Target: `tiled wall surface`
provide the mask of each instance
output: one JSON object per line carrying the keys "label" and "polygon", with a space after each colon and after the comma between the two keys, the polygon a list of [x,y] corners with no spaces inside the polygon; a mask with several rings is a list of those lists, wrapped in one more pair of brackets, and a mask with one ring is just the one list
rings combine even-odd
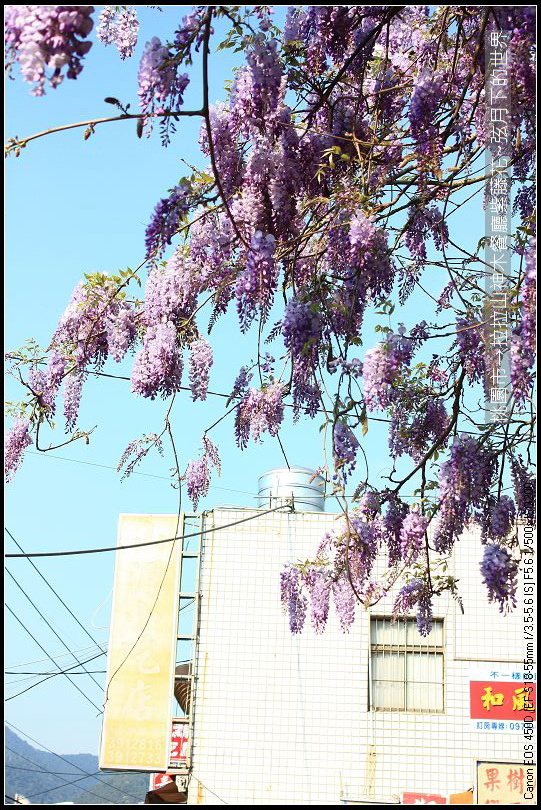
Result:
{"label": "tiled wall surface", "polygon": [[[194,718],[193,775],[190,785],[189,804],[340,804],[347,800],[396,802],[403,791],[448,795],[472,788],[476,759],[521,761],[522,732],[475,731],[469,717],[469,680],[472,666],[504,668],[522,660],[521,607],[511,616],[502,616],[494,605],[488,605],[479,574],[480,544],[474,531],[462,538],[451,566],[459,577],[465,614],[447,597],[436,600],[435,615],[444,619],[445,651],[445,713],[432,715],[368,711],[369,614],[359,607],[358,618],[348,634],[340,632],[333,607],[326,631],[317,636],[308,624],[301,635],[292,636],[280,604],[279,572],[285,562],[303,560],[313,555],[320,536],[334,524],[335,515],[316,513],[272,513],[235,527],[206,534],[201,569],[201,604]],[[205,527],[217,527],[252,514],[247,510],[227,509],[207,513]],[[388,614],[392,598],[372,609],[373,616]]]}

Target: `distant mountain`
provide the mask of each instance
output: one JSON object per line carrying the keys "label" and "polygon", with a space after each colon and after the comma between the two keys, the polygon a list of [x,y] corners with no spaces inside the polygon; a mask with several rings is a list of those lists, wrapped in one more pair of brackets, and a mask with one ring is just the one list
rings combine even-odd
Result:
{"label": "distant mountain", "polygon": [[141,804],[149,787],[149,774],[133,773],[104,774],[98,771],[98,758],[90,754],[62,754],[62,759],[55,755],[35,748],[23,740],[6,726],[5,731],[5,795],[13,797],[18,793],[29,799],[32,804],[53,804],[59,802],[71,801],[77,804]]}

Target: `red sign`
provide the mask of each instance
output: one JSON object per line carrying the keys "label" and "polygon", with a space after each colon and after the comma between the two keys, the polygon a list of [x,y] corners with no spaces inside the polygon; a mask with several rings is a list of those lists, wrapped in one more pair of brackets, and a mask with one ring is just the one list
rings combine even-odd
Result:
{"label": "red sign", "polygon": [[150,776],[150,785],[149,790],[154,791],[168,783],[174,781],[174,779],[171,775],[164,773],[151,773]]}
{"label": "red sign", "polygon": [[505,682],[497,681],[470,681],[470,715],[471,719],[508,720],[514,720],[524,722],[525,717],[535,720],[536,694],[536,686],[532,683],[527,684],[515,681]]}
{"label": "red sign", "polygon": [[170,763],[185,762],[188,758],[189,736],[189,727],[187,723],[173,722],[172,731],[170,755]]}
{"label": "red sign", "polygon": [[440,795],[409,792],[404,792],[402,795],[402,804],[447,804],[447,799]]}

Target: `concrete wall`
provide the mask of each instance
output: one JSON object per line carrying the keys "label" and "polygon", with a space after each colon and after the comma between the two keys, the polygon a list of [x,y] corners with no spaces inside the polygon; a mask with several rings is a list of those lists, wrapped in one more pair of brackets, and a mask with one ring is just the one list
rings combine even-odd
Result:
{"label": "concrete wall", "polygon": [[[317,513],[273,514],[205,536],[201,572],[201,605],[194,715],[193,775],[190,783],[189,804],[339,804],[346,800],[397,802],[403,790],[442,794],[459,793],[473,786],[476,759],[521,761],[523,741],[521,731],[476,731],[469,717],[469,681],[472,666],[518,670],[523,656],[521,608],[506,618],[487,599],[479,574],[480,544],[474,532],[461,539],[452,566],[459,577],[466,616],[448,596],[435,600],[435,615],[444,619],[445,655],[445,710],[443,714],[368,711],[369,614],[359,606],[357,620],[348,634],[340,632],[333,607],[326,631],[317,636],[308,624],[301,635],[292,636],[280,604],[279,572],[285,562],[311,558],[320,536],[334,524],[335,515]],[[216,509],[205,518],[205,525],[218,527],[251,514],[248,510]],[[389,614],[392,597],[372,609],[373,616]]]}

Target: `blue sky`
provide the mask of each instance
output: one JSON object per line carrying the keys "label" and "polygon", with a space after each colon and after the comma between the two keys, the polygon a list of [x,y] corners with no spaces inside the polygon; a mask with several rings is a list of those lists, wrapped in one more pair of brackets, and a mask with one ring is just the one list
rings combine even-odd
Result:
{"label": "blue sky", "polygon": [[[33,140],[19,157],[6,161],[6,347],[13,350],[31,336],[46,347],[74,287],[85,272],[112,272],[139,265],[143,257],[144,231],[155,204],[186,171],[181,159],[202,165],[197,146],[199,119],[183,119],[168,149],[161,147],[158,132],[149,138],[137,139],[133,121],[104,124],[85,142],[80,128]],[[80,428],[96,427],[89,446],[78,442],[43,455],[29,447],[23,466],[6,490],[6,526],[26,551],[63,550],[114,545],[119,512],[170,513],[177,511],[178,495],[167,480],[173,459],[149,456],[132,477],[122,483],[115,468],[127,443],[149,431],[160,432],[167,403],[134,398],[126,381],[100,378],[88,380],[79,421]],[[116,114],[114,108],[104,103],[105,96],[113,96],[137,110],[136,73],[142,46],[153,34],[168,39],[188,7],[175,6],[161,12],[140,6],[141,30],[136,55],[122,63],[114,47],[105,48],[95,40],[80,77],[36,99],[18,75],[6,85],[6,137],[23,136],[63,124]],[[100,721],[97,711],[61,675],[6,703],[6,719],[59,753],[98,752]],[[114,554],[36,560],[36,565],[98,642],[107,642]],[[235,446],[232,417],[228,417],[210,434],[221,450],[223,470],[199,508],[228,504],[254,506],[258,475],[285,462],[278,442],[271,438],[242,452]],[[92,643],[56,600],[26,560],[8,560],[8,569],[73,651],[87,647]],[[240,366],[254,355],[254,336],[240,337],[234,313],[217,324],[212,339],[216,357],[210,388],[228,393]],[[206,403],[193,404],[187,391],[177,397],[172,420],[182,465],[198,453],[203,430],[223,413],[223,399],[210,396]],[[295,427],[288,423],[282,438],[289,463],[315,468],[323,463],[319,420],[302,420]],[[23,595],[8,578],[7,603],[50,654],[66,652]],[[6,652],[8,672],[34,668],[19,665],[46,657],[17,622],[8,613]],[[377,474],[389,470],[385,433],[373,421],[363,445]],[[238,57],[223,50],[212,60],[211,101],[225,98],[224,86]],[[187,108],[200,106],[199,61],[196,56],[185,104]],[[85,676],[76,676],[77,682],[95,704],[101,705],[100,689]],[[130,364],[109,364],[105,371],[129,376]],[[482,211],[471,235],[475,244],[481,236]],[[417,301],[410,302],[411,324],[420,319]],[[20,397],[21,391],[8,382],[8,400]],[[23,680],[9,689],[8,697],[33,682]],[[106,669],[104,657],[88,666],[96,670]],[[50,439],[55,445],[63,436],[61,427]],[[446,280],[428,281],[440,291]],[[43,671],[53,670],[51,662],[43,661]],[[7,537],[7,551],[18,551]],[[283,19],[283,9],[277,9],[276,21]]]}
{"label": "blue sky", "polygon": [[[31,337],[46,347],[74,287],[85,272],[113,272],[138,265],[143,257],[145,227],[156,203],[187,170],[180,160],[202,164],[197,145],[200,120],[184,118],[170,147],[162,148],[158,133],[138,140],[133,121],[102,125],[86,142],[81,128],[34,140],[21,154],[6,161],[6,321],[5,348],[17,348]],[[6,526],[26,551],[61,550],[115,545],[119,512],[169,513],[177,511],[178,493],[169,484],[170,457],[150,456],[139,468],[140,473],[121,483],[115,468],[129,441],[151,430],[160,431],[166,403],[133,398],[129,382],[104,378],[88,380],[79,421],[81,427],[97,426],[89,446],[77,442],[44,455],[29,447],[23,465],[6,491]],[[112,95],[137,110],[136,79],[139,56],[145,42],[154,34],[166,40],[189,7],[179,6],[160,11],[139,7],[141,29],[136,55],[122,63],[114,47],[105,48],[95,40],[80,77],[35,99],[14,68],[15,81],[6,81],[6,137],[27,135],[67,123],[116,114],[102,99]],[[100,722],[97,712],[61,675],[6,703],[6,719],[58,752],[98,752]],[[114,554],[36,560],[36,565],[97,641],[107,641]],[[277,441],[270,439],[241,453],[234,443],[232,416],[211,433],[221,450],[223,469],[200,508],[224,504],[254,506],[258,475],[285,462]],[[25,560],[10,560],[7,566],[22,587],[73,651],[92,644]],[[210,396],[206,403],[192,404],[188,391],[180,393],[173,414],[173,425],[183,464],[198,453],[203,430],[223,413],[223,399]],[[219,323],[214,331],[215,361],[210,389],[229,392],[239,367],[253,355],[252,335],[241,341],[234,316]],[[290,462],[315,467],[323,462],[318,424],[307,421],[286,432],[283,442]],[[7,578],[7,603],[49,653],[67,652],[12,581]],[[6,668],[46,657],[9,612],[6,621]],[[210,100],[224,99],[224,85],[238,56],[223,50],[213,62]],[[196,56],[184,104],[200,106],[199,62]],[[73,679],[101,706],[100,690],[85,675]],[[104,370],[129,376],[130,362],[110,365]],[[7,399],[21,398],[21,389],[7,380]],[[16,669],[43,671],[55,669],[50,662]],[[8,697],[33,683],[22,680],[7,691]],[[63,441],[61,419],[58,430],[44,443]],[[103,657],[88,667],[105,670]],[[6,535],[6,551],[18,551]]]}

